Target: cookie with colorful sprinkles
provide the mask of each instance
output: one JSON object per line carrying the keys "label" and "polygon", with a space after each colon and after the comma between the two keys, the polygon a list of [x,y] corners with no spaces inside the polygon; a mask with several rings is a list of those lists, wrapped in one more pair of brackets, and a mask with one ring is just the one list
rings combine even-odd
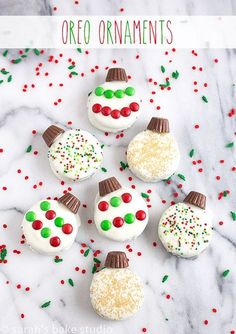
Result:
{"label": "cookie with colorful sprinkles", "polygon": [[99,192],[96,197],[95,201],[94,216],[94,221],[99,232],[99,233],[108,238],[113,240],[120,241],[131,240],[137,238],[144,230],[148,222],[148,213],[147,206],[143,198],[135,190],[122,186],[115,177],[112,177],[99,182]]}
{"label": "cookie with colorful sprinkles", "polygon": [[139,277],[128,268],[129,264],[128,260],[124,252],[113,251],[108,253],[105,263],[105,268],[94,274],[90,289],[90,297],[93,308],[98,315],[106,319],[115,320],[122,320],[130,317],[136,313],[142,306],[144,298],[144,292],[143,285]]}
{"label": "cookie with colorful sprinkles", "polygon": [[140,179],[146,182],[158,182],[171,176],[176,170],[178,166],[180,157],[179,149],[176,140],[171,134],[169,128],[169,121],[166,119],[153,117],[148,125],[147,130],[141,132],[134,137],[128,145],[127,154],[127,159],[130,170]]}
{"label": "cookie with colorful sprinkles", "polygon": [[176,256],[187,258],[192,258],[197,256],[207,248],[211,240],[213,227],[212,224],[212,217],[211,212],[206,210],[206,196],[200,193],[193,191],[191,191],[184,200],[184,203],[178,203],[169,207],[163,214],[160,220],[158,230],[159,237],[166,250]]}
{"label": "cookie with colorful sprinkles", "polygon": [[126,129],[132,126],[139,116],[140,114],[140,108],[141,100],[137,92],[137,89],[130,85],[125,71],[123,68],[110,68],[108,71],[105,83],[100,85],[93,90],[89,96],[87,106],[89,119],[92,125],[102,131],[115,133]]}
{"label": "cookie with colorful sprinkles", "polygon": [[48,147],[48,157],[52,171],[60,179],[64,181],[81,181],[93,175],[100,167],[102,162],[103,156],[101,145],[95,136],[86,131],[79,129],[74,129],[66,131],[59,127],[54,125],[48,127],[43,134],[43,138]]}
{"label": "cookie with colorful sprinkles", "polygon": [[67,193],[57,200],[41,200],[29,209],[24,216],[22,224],[22,229],[27,243],[31,249],[39,253],[47,255],[54,255],[71,247],[76,237],[80,224],[80,218],[77,213],[80,205],[80,200],[70,193]]}

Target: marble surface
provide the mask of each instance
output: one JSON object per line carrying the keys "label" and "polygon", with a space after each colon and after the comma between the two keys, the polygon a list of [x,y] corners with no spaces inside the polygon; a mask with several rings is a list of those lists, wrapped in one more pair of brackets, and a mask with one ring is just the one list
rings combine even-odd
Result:
{"label": "marble surface", "polygon": [[[235,89],[236,67],[235,50],[195,50],[199,56],[192,54],[191,50],[162,51],[156,50],[95,50],[79,53],[75,50],[45,50],[44,54],[37,56],[32,52],[20,64],[12,64],[10,60],[17,52],[10,52],[6,58],[0,57],[0,67],[12,73],[12,82],[4,80],[0,88],[0,245],[7,245],[7,264],[0,263],[0,293],[2,306],[0,316],[0,333],[111,333],[120,334],[141,333],[144,327],[148,333],[163,334],[224,334],[236,330],[236,272],[235,268],[236,254],[235,222],[231,218],[230,211],[236,211],[235,190],[236,173],[232,169],[236,165],[234,148],[226,148],[227,144],[235,140],[235,116],[229,117],[228,113],[235,105]],[[109,250],[125,250],[130,260],[130,266],[141,278],[145,286],[145,302],[140,312],[131,319],[121,322],[112,322],[101,319],[93,312],[89,299],[89,288],[92,277],[93,253],[96,249],[102,251],[97,257],[103,262]],[[20,227],[24,212],[41,198],[60,196],[68,188],[81,199],[80,213],[82,224],[75,243],[71,249],[61,255],[63,262],[55,263],[54,258],[35,254],[26,245],[21,243],[22,236]],[[150,221],[143,234],[135,241],[124,243],[112,242],[97,234],[95,225],[87,223],[93,218],[93,202],[97,192],[97,181],[114,175],[126,186],[136,185],[137,191],[147,193],[150,188]],[[189,191],[193,189],[205,193],[214,215],[214,233],[211,245],[199,258],[192,260],[180,259],[170,255],[163,249],[157,236],[157,223],[163,211],[173,201],[181,201]],[[92,127],[88,121],[86,109],[87,95],[93,87],[104,81],[107,66],[123,66],[141,91],[143,98],[142,115],[132,128],[124,132],[124,136],[118,138],[113,134],[106,135]],[[41,137],[42,132],[53,122],[67,129],[79,127],[94,133],[101,142],[105,144],[103,166],[108,172],[100,171],[91,178],[79,184],[61,184],[51,171],[47,159],[47,149]],[[163,116],[169,118],[171,129],[179,144],[181,152],[181,161],[178,169],[170,184],[163,182],[155,184],[144,183],[135,178],[127,169],[120,171],[120,161],[126,161],[125,152],[131,138],[145,128],[151,116]],[[200,1],[198,6],[182,1],[184,14],[233,14],[234,1]],[[77,7],[72,0],[68,7],[60,1],[54,1],[51,6],[58,5],[58,14],[79,13],[79,5],[83,14],[95,14],[95,8],[83,0]],[[154,7],[159,13],[178,14],[182,8],[175,3],[171,9],[165,1],[160,4],[151,0],[146,2],[145,13],[149,15]],[[127,14],[141,14],[141,6],[134,9],[130,3],[114,1],[106,5],[104,14],[116,14],[122,6]],[[176,70],[181,74],[177,80],[171,79],[171,90],[161,90],[159,85]],[[69,58],[75,60],[78,76],[69,77]],[[218,194],[227,190],[231,192],[219,200]],[[88,248],[90,252],[86,258],[80,251]],[[51,304],[47,309],[39,306],[50,300]],[[180,173],[187,177],[185,182],[176,175]],[[58,63],[48,61],[50,55],[54,56]],[[226,269],[231,270],[225,278],[221,276]],[[208,104],[201,101],[203,95],[208,97]],[[162,283],[163,275],[169,275],[167,282]],[[195,155],[190,159],[189,151],[195,149]],[[69,278],[73,279],[74,287],[67,283]],[[162,64],[166,70],[164,75],[159,68]],[[32,144],[31,153],[25,151]],[[63,100],[57,105],[53,105],[58,99]],[[126,251],[129,244],[132,252]],[[101,5],[96,11],[100,15]],[[202,163],[192,164],[200,159]],[[38,66],[40,75],[36,75]]]}

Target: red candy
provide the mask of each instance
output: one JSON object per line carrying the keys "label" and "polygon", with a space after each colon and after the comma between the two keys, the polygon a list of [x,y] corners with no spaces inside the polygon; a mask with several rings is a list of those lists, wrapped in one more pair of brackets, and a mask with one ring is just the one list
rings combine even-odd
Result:
{"label": "red candy", "polygon": [[124,223],[124,219],[120,217],[117,217],[113,219],[113,225],[118,228],[119,228],[120,226],[121,228]]}
{"label": "red candy", "polygon": [[53,219],[56,217],[56,212],[52,210],[48,210],[45,215],[48,220],[52,220]]}
{"label": "red candy", "polygon": [[124,203],[128,203],[131,202],[132,198],[132,195],[128,193],[123,193],[125,194],[121,194],[123,195],[121,196]]}
{"label": "red candy", "polygon": [[111,114],[112,118],[117,119],[120,117],[120,111],[116,109],[112,110]]}
{"label": "red candy", "polygon": [[131,114],[131,112],[130,108],[126,107],[125,107],[123,108],[122,108],[120,112],[122,116],[127,117]]}
{"label": "red candy", "polygon": [[99,210],[102,211],[106,211],[108,209],[109,205],[106,201],[101,201],[98,205]]}
{"label": "red candy", "polygon": [[61,241],[59,237],[52,237],[50,240],[50,245],[53,247],[58,247],[60,245]]}
{"label": "red candy", "polygon": [[111,113],[111,108],[107,106],[106,106],[102,108],[101,111],[104,116],[109,116]]}
{"label": "red candy", "polygon": [[42,228],[43,224],[40,220],[35,220],[32,224],[32,228],[35,230],[40,230]]}
{"label": "red candy", "polygon": [[99,113],[102,109],[102,106],[99,104],[94,104],[92,107],[92,111],[95,113]]}
{"label": "red candy", "polygon": [[145,219],[146,217],[146,213],[142,210],[140,210],[136,212],[136,218],[141,221]]}
{"label": "red candy", "polygon": [[139,110],[139,104],[135,102],[132,102],[129,106],[129,107],[131,110],[131,111],[135,112]]}
{"label": "red candy", "polygon": [[62,229],[63,233],[67,234],[71,234],[73,230],[73,229],[72,225],[67,223],[68,224],[64,224],[62,227]]}

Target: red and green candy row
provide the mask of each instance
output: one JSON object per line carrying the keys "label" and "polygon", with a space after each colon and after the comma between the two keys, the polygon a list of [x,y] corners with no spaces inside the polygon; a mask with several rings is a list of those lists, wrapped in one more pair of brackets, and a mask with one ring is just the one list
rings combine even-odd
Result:
{"label": "red and green candy row", "polygon": [[114,196],[110,199],[109,203],[108,202],[106,201],[102,201],[98,203],[98,209],[101,211],[107,211],[109,207],[109,204],[112,206],[113,207],[119,207],[123,201],[123,203],[130,203],[132,200],[132,195],[129,193],[125,193],[120,196],[122,197]]}
{"label": "red and green candy row", "polygon": [[131,213],[127,213],[124,217],[125,218],[119,217],[115,217],[111,223],[111,221],[107,219],[102,221],[100,225],[102,230],[105,231],[107,231],[111,229],[112,225],[117,228],[123,227],[124,223],[130,224],[134,223],[135,219],[141,221],[145,220],[146,216],[146,215],[145,211],[141,210],[138,210],[135,215]]}

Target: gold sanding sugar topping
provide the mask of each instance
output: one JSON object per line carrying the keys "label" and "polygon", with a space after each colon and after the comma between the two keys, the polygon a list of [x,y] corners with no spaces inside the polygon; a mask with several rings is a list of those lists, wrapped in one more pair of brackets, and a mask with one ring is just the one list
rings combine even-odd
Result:
{"label": "gold sanding sugar topping", "polygon": [[154,177],[161,176],[166,173],[169,169],[172,163],[176,161],[179,157],[179,153],[177,145],[174,139],[171,134],[167,133],[157,133],[147,130],[139,134],[133,139],[129,145],[127,155],[128,163],[131,168],[137,169],[145,175],[146,174],[150,177]]}
{"label": "gold sanding sugar topping", "polygon": [[126,318],[130,316],[136,312],[140,307],[142,303],[143,299],[143,288],[141,283],[137,276],[133,272],[128,269],[110,269],[107,268],[94,275],[90,290],[91,301],[94,308],[97,313],[102,316],[111,319],[115,319],[117,320]]}

